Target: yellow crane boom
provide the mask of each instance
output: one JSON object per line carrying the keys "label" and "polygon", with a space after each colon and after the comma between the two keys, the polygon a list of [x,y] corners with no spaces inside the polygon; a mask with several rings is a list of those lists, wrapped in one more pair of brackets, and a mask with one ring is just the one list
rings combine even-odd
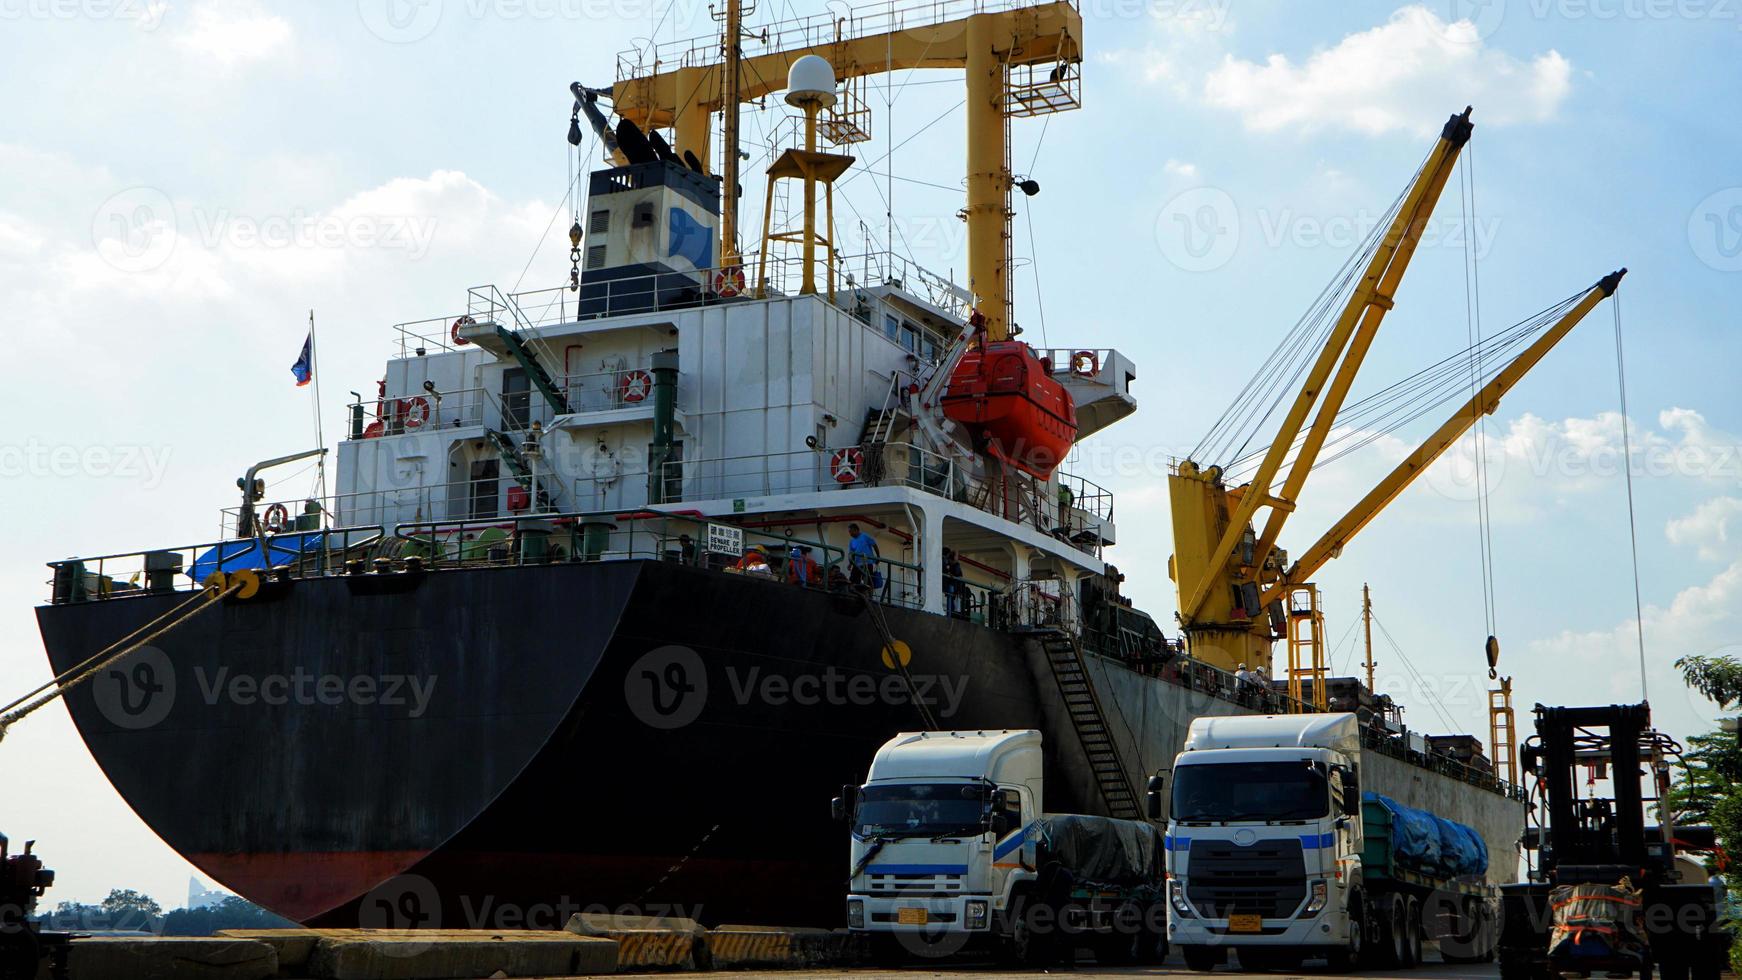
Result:
{"label": "yellow crane boom", "polygon": [[[1259,468],[1212,549],[1198,560],[1180,560],[1176,569],[1182,619],[1188,623],[1199,620],[1212,590],[1224,579],[1226,566],[1260,506],[1268,506],[1271,511],[1247,565],[1254,579],[1262,569],[1299,494],[1384,317],[1394,305],[1393,298],[1462,149],[1471,135],[1470,108],[1448,120],[1427,161],[1405,194],[1402,203],[1313,364]],[[1269,491],[1315,404],[1319,411],[1294,461],[1279,495]]]}
{"label": "yellow crane boom", "polygon": [[1625,267],[1603,278],[1554,324],[1463,405],[1422,444],[1355,505],[1297,560],[1280,582],[1263,593],[1266,602],[1281,596],[1289,586],[1309,580],[1324,564],[1339,554],[1344,546],[1453,444],[1471,429],[1482,416],[1494,413],[1503,397],[1602,300],[1613,295],[1626,271]]}

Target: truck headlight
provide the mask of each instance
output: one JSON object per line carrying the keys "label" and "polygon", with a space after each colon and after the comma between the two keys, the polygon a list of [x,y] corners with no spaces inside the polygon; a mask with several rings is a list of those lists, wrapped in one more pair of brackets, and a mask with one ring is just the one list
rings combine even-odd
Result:
{"label": "truck headlight", "polygon": [[863,901],[853,900],[847,903],[848,928],[861,929],[865,928],[865,907]]}
{"label": "truck headlight", "polygon": [[984,929],[987,925],[988,917],[988,903],[984,900],[970,900],[965,903],[965,927],[970,930]]}
{"label": "truck headlight", "polygon": [[1191,906],[1184,893],[1183,887],[1178,880],[1169,880],[1168,885],[1170,903],[1174,911],[1182,917],[1195,918],[1197,913]]}
{"label": "truck headlight", "polygon": [[1311,885],[1311,894],[1305,909],[1306,914],[1317,914],[1325,908],[1328,900],[1328,885],[1324,880],[1314,880]]}

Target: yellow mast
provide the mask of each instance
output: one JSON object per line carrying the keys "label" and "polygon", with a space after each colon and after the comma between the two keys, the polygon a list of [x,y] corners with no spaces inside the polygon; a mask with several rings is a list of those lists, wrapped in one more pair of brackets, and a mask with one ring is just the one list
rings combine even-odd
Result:
{"label": "yellow mast", "polygon": [[[810,53],[825,58],[841,80],[908,69],[956,69],[967,71],[967,199],[963,214],[968,234],[970,283],[992,340],[1010,336],[1008,261],[1011,176],[1005,154],[1008,118],[1078,108],[1078,82],[1074,68],[1081,60],[1083,30],[1081,13],[1067,0],[1053,1],[932,23],[904,23],[897,29],[811,41],[813,33],[797,31],[805,39],[783,50],[740,58],[738,72],[724,71],[721,64],[695,65],[682,56],[674,69],[655,62],[650,72],[619,79],[612,91],[614,110],[645,129],[672,126],[676,152],[690,151],[707,161],[711,115],[728,104],[728,76],[736,87],[735,105],[755,100],[781,89],[793,62]],[[1038,69],[1034,80],[1015,86],[1010,81],[1014,69]]]}
{"label": "yellow mast", "polygon": [[[723,40],[724,70],[724,88],[722,104],[722,155],[721,160],[722,196],[719,261],[723,270],[739,265],[738,222],[740,171],[740,137],[742,10],[742,0],[727,0]],[[706,157],[698,154],[705,166]]]}
{"label": "yellow mast", "polygon": [[1365,664],[1366,684],[1369,691],[1376,691],[1375,672],[1375,662],[1373,657],[1372,636],[1372,611],[1369,586],[1364,583],[1363,588],[1363,603],[1362,612],[1365,640]]}

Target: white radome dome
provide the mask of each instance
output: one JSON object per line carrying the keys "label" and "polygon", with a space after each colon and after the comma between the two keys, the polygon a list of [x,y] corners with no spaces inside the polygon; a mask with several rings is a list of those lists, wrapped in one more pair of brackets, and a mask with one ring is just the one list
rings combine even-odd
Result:
{"label": "white radome dome", "polygon": [[798,106],[813,103],[826,107],[835,105],[836,100],[836,81],[833,69],[827,60],[817,55],[806,55],[794,61],[789,70],[787,90],[785,101],[791,105]]}

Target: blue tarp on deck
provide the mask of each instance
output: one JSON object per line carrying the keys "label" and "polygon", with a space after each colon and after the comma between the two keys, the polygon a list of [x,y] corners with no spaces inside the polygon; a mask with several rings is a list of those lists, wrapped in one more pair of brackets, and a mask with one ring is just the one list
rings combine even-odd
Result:
{"label": "blue tarp on deck", "polygon": [[259,543],[251,539],[231,541],[209,549],[197,557],[188,573],[196,584],[202,583],[214,572],[221,570],[229,572],[245,569],[263,569],[296,561],[304,553],[319,550],[324,533],[319,531],[299,534],[281,534],[267,538],[264,554]]}
{"label": "blue tarp on deck", "polygon": [[1481,876],[1487,872],[1489,858],[1485,843],[1478,833],[1464,825],[1400,803],[1386,796],[1368,792],[1363,794],[1364,800],[1383,806],[1392,818],[1392,855],[1394,862],[1403,867],[1427,874],[1445,877]]}

